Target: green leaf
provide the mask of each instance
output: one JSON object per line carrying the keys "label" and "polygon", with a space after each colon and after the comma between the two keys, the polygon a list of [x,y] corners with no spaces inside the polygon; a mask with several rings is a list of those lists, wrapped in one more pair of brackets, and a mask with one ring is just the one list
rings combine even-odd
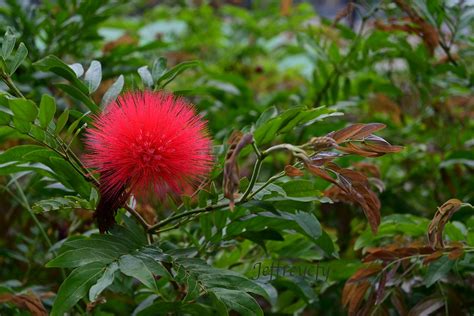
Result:
{"label": "green leaf", "polygon": [[81,121],[91,113],[90,111],[86,111],[88,112],[84,113],[78,118],[68,127],[67,132],[68,134],[72,135],[78,126]]}
{"label": "green leaf", "polygon": [[49,158],[49,162],[47,165],[53,169],[56,175],[56,178],[62,183],[68,187],[71,188],[81,196],[84,198],[88,198],[90,196],[91,186],[89,182],[85,180],[84,176],[77,171],[69,162],[65,160],[61,157],[54,156]]}
{"label": "green leaf", "polygon": [[203,214],[199,219],[200,227],[203,233],[206,240],[210,240],[212,236],[212,224],[211,215],[213,214]]}
{"label": "green leaf", "polygon": [[71,273],[61,285],[59,289],[51,311],[51,316],[63,316],[68,311],[81,299],[86,296],[89,288],[100,277],[104,270],[104,266],[99,263],[90,263],[73,270]]}
{"label": "green leaf", "polygon": [[146,286],[152,289],[157,290],[156,285],[153,274],[149,269],[144,263],[143,261],[136,257],[131,255],[125,255],[119,258],[119,268],[122,273],[129,276],[136,278]]}
{"label": "green leaf", "polygon": [[20,43],[15,55],[11,61],[8,65],[9,75],[11,76],[23,62],[28,54],[28,50],[24,44],[25,43]]}
{"label": "green leaf", "polygon": [[69,85],[65,84],[59,84],[54,85],[75,99],[81,102],[89,108],[93,113],[97,113],[100,112],[100,108],[91,100],[89,96],[84,93],[79,89],[74,86]]}
{"label": "green leaf", "polygon": [[54,115],[56,111],[56,106],[54,98],[48,95],[44,94],[41,99],[39,113],[39,117],[40,125],[41,127],[46,129],[54,117]]}
{"label": "green leaf", "polygon": [[454,265],[454,261],[450,260],[447,256],[443,256],[436,261],[430,264],[424,281],[426,287],[430,287],[431,286],[447,274],[451,269]]}
{"label": "green leaf", "polygon": [[260,125],[254,132],[254,138],[259,145],[267,143],[274,139],[276,135],[293,131],[295,127],[305,125],[310,125],[327,117],[341,115],[342,113],[334,111],[325,107],[320,107],[313,109],[309,109],[301,106],[289,109]]}
{"label": "green leaf", "polygon": [[254,298],[247,294],[247,293],[236,290],[232,290],[221,288],[216,288],[211,291],[216,295],[217,299],[224,303],[228,308],[237,312],[243,316],[257,316],[261,315],[263,316],[263,312],[261,308]]}
{"label": "green leaf", "polygon": [[113,83],[104,95],[102,99],[101,104],[102,108],[104,108],[111,103],[115,101],[118,96],[121,92],[123,88],[124,84],[124,76],[120,75],[117,80]]}
{"label": "green leaf", "polygon": [[90,65],[88,70],[86,71],[85,76],[84,78],[88,86],[89,95],[90,94],[96,91],[100,84],[102,79],[102,70],[100,62],[93,60]]}
{"label": "green leaf", "polygon": [[153,86],[153,79],[151,74],[149,70],[148,71],[148,66],[139,67],[137,71],[144,85],[148,88],[152,86]]}
{"label": "green leaf", "polygon": [[2,54],[3,60],[7,60],[8,58],[11,54],[15,46],[16,41],[16,37],[13,33],[11,29],[12,28],[7,28],[7,30],[4,36],[2,46]]}
{"label": "green leaf", "polygon": [[36,106],[32,101],[24,99],[9,99],[9,106],[13,113],[15,118],[21,120],[29,122],[33,122],[36,118],[38,114],[38,110]]}
{"label": "green leaf", "polygon": [[157,86],[160,88],[164,88],[180,74],[186,70],[190,68],[195,67],[200,65],[200,61],[187,61],[179,64],[175,66],[161,76],[157,81]]}
{"label": "green leaf", "polygon": [[104,265],[108,264],[115,260],[115,251],[111,250],[108,250],[101,248],[94,249],[96,248],[91,244],[90,248],[86,248],[70,250],[63,253],[58,256],[47,263],[45,267],[57,267],[68,268],[77,267],[91,263],[100,263]]}
{"label": "green leaf", "polygon": [[95,301],[102,292],[113,283],[115,275],[115,273],[118,269],[118,263],[114,262],[108,266],[103,274],[97,281],[89,290],[89,299],[91,302]]}
{"label": "green leaf", "polygon": [[84,94],[86,95],[90,92],[87,86],[77,78],[76,73],[65,63],[57,57],[53,55],[50,55],[38,61],[33,64],[41,70],[44,71],[50,71],[54,73],[59,76],[68,80],[78,89]]}
{"label": "green leaf", "polygon": [[33,211],[37,213],[61,210],[83,209],[94,210],[94,209],[89,200],[84,199],[74,196],[65,196],[63,197],[56,197],[36,202],[32,207]]}
{"label": "green leaf", "polygon": [[310,236],[315,239],[319,238],[322,234],[322,230],[319,222],[315,216],[313,214],[305,212],[297,212],[294,216],[296,222],[305,232],[308,236]]}
{"label": "green leaf", "polygon": [[66,124],[68,120],[69,116],[69,110],[65,110],[58,118],[55,130],[55,134],[59,134],[62,130]]}
{"label": "green leaf", "polygon": [[[322,194],[319,190],[315,189],[314,183],[312,181],[301,179],[296,179],[281,184],[281,188],[282,187],[286,193],[288,197],[296,197],[294,198],[303,197],[307,197],[309,202],[310,201],[321,198]],[[307,199],[296,199],[299,201],[304,201]]]}

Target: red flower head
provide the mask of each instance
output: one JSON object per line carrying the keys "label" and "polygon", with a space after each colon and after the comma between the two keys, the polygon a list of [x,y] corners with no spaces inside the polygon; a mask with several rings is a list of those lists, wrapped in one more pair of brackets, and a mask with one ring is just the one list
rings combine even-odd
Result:
{"label": "red flower head", "polygon": [[124,204],[131,193],[141,195],[152,190],[161,198],[169,192],[180,192],[185,185],[192,184],[207,174],[210,170],[212,161],[211,150],[211,141],[206,132],[206,124],[195,112],[193,106],[184,100],[162,92],[131,92],[120,97],[107,108],[95,121],[95,128],[88,131],[86,135],[86,151],[85,160],[87,167],[95,168],[100,174],[100,190],[101,198],[95,214],[101,232],[108,230],[114,223],[114,216],[117,209]]}

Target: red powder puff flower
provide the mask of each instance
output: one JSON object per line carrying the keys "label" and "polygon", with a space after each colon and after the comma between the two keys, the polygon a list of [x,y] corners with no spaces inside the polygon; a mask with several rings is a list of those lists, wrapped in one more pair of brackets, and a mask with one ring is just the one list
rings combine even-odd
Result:
{"label": "red powder puff flower", "polygon": [[151,190],[161,198],[169,192],[181,192],[184,186],[195,183],[210,171],[212,159],[211,152],[211,141],[206,132],[206,124],[195,112],[193,106],[184,100],[162,92],[131,92],[120,97],[108,106],[104,112],[95,119],[95,129],[88,130],[85,143],[87,152],[85,156],[86,166],[97,170],[100,174],[100,184],[99,189],[101,197],[95,215],[101,232],[107,231],[115,222],[114,216],[118,208],[122,206],[132,193],[142,195]]}

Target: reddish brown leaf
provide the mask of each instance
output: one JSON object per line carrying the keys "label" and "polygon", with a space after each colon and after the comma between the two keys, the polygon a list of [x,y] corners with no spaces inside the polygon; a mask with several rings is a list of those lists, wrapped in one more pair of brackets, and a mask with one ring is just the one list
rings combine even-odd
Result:
{"label": "reddish brown leaf", "polygon": [[338,185],[337,181],[329,175],[326,171],[319,167],[314,166],[310,164],[306,164],[305,166],[310,173],[312,173],[312,174],[320,177],[327,181]]}
{"label": "reddish brown leaf", "polygon": [[372,232],[375,234],[377,231],[381,221],[380,210],[381,206],[378,198],[373,191],[366,187],[361,185],[356,185],[355,189],[359,194],[354,198],[359,204],[362,208],[371,228]]}
{"label": "reddish brown leaf", "polygon": [[431,248],[443,248],[444,244],[442,238],[442,234],[445,226],[448,221],[455,212],[462,206],[462,202],[457,199],[451,199],[446,202],[440,207],[438,209],[428,228],[428,238]]}
{"label": "reddish brown leaf", "polygon": [[292,177],[303,176],[304,174],[301,170],[291,165],[287,165],[284,170],[286,175],[290,177]]}
{"label": "reddish brown leaf", "polygon": [[230,145],[226,155],[224,166],[224,181],[223,185],[224,189],[224,196],[230,200],[230,208],[232,211],[234,204],[234,200],[235,196],[238,191],[240,182],[240,175],[237,161],[238,155],[243,148],[247,145],[252,143],[253,139],[253,134],[247,134],[243,135],[238,131],[233,133],[230,137],[228,142]]}
{"label": "reddish brown leaf", "polygon": [[369,157],[369,158],[381,156],[381,154],[377,152],[368,151],[361,148],[362,147],[357,146],[352,143],[347,143],[346,146],[336,146],[336,149],[343,152],[347,153],[361,156],[365,157]]}
{"label": "reddish brown leaf", "polygon": [[398,313],[398,315],[403,316],[407,315],[407,309],[403,299],[403,295],[400,289],[399,288],[395,288],[391,296],[391,301],[393,305]]}
{"label": "reddish brown leaf", "polygon": [[394,153],[399,152],[405,148],[401,146],[396,146],[388,144],[374,143],[364,143],[364,145],[362,148],[368,151],[385,154],[388,153]]}
{"label": "reddish brown leaf", "polygon": [[378,283],[376,295],[375,304],[380,304],[383,300],[385,292],[385,288],[387,280],[387,275],[385,271],[382,274]]}
{"label": "reddish brown leaf", "polygon": [[347,283],[351,283],[356,282],[367,279],[367,278],[372,276],[378,273],[382,270],[382,266],[379,264],[373,264],[366,266],[356,271],[356,273],[351,276],[347,281]]}
{"label": "reddish brown leaf", "polygon": [[364,124],[363,128],[357,132],[357,133],[352,136],[353,139],[361,139],[367,137],[372,134],[372,133],[385,128],[386,126],[385,124],[379,123],[370,123],[368,124]]}
{"label": "reddish brown leaf", "polygon": [[365,162],[358,162],[353,164],[353,166],[358,170],[364,174],[377,178],[380,178],[380,170],[378,166],[374,164]]}
{"label": "reddish brown leaf", "polygon": [[398,257],[396,253],[395,252],[384,249],[380,249],[370,253],[364,257],[362,261],[364,262],[368,262],[377,260],[388,261],[392,261],[397,259]]}
{"label": "reddish brown leaf", "polygon": [[280,14],[283,16],[287,16],[290,14],[292,5],[292,0],[281,0],[280,9]]}
{"label": "reddish brown leaf", "polygon": [[16,295],[14,294],[7,293],[3,294],[0,294],[0,303],[5,303],[9,302],[15,305],[19,308],[28,310],[34,316],[47,316],[48,314],[45,308],[39,298],[33,294],[28,295],[20,294]]}
{"label": "reddish brown leaf", "polygon": [[350,315],[352,315],[356,314],[360,307],[363,301],[365,295],[367,291],[370,287],[371,286],[370,282],[366,281],[362,281],[364,282],[356,283],[357,287],[352,291],[349,304],[349,308],[348,311]]}
{"label": "reddish brown leaf", "polygon": [[397,248],[392,250],[398,255],[396,256],[401,257],[399,258],[411,256],[419,253],[419,249],[418,248],[410,247],[400,247],[402,248]]}
{"label": "reddish brown leaf", "polygon": [[435,49],[439,44],[439,34],[435,27],[422,18],[405,0],[394,0],[398,7],[407,14],[413,24],[417,26],[418,33],[431,54],[432,56]]}
{"label": "reddish brown leaf", "polygon": [[445,305],[445,301],[443,297],[431,297],[433,298],[428,298],[423,300],[419,302],[409,311],[408,316],[430,315]]}
{"label": "reddish brown leaf", "polygon": [[342,306],[345,307],[349,304],[352,297],[353,292],[357,289],[357,283],[352,283],[346,282],[343,289],[341,298]]}
{"label": "reddish brown leaf", "polygon": [[334,26],[341,20],[346,17],[351,15],[353,12],[355,8],[354,4],[351,2],[349,2],[344,8],[337,13],[334,19],[332,26]]}
{"label": "reddish brown leaf", "polygon": [[456,260],[463,256],[464,252],[464,249],[462,248],[455,248],[449,253],[448,258],[451,260]]}
{"label": "reddish brown leaf", "polygon": [[362,208],[371,228],[374,233],[376,232],[380,223],[380,201],[374,192],[368,187],[369,185],[368,178],[364,175],[357,171],[342,168],[331,162],[330,162],[325,165],[339,175],[336,184],[340,190],[334,187],[333,187],[325,191],[324,194],[329,197],[335,199],[359,204]]}
{"label": "reddish brown leaf", "polygon": [[440,258],[443,254],[443,252],[441,251],[437,251],[427,256],[423,259],[423,265],[427,265],[427,264],[436,260]]}
{"label": "reddish brown leaf", "polygon": [[362,130],[364,126],[364,124],[354,124],[342,129],[338,131],[332,132],[325,136],[330,137],[335,140],[338,144],[350,138]]}

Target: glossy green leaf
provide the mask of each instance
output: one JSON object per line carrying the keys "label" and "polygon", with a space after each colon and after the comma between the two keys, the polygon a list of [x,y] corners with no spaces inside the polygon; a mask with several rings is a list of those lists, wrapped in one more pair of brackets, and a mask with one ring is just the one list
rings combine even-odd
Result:
{"label": "glossy green leaf", "polygon": [[451,269],[454,265],[455,261],[451,260],[446,256],[443,256],[437,260],[429,265],[427,273],[424,282],[427,288],[431,286],[442,278],[447,275],[447,274]]}
{"label": "glossy green leaf", "polygon": [[115,258],[113,250],[106,250],[101,248],[95,249],[92,245],[91,247],[66,251],[47,263],[45,267],[55,267],[70,268],[82,266],[91,263],[100,263],[104,265],[111,263]]}
{"label": "glossy green leaf", "polygon": [[11,76],[18,68],[23,62],[27,56],[28,54],[28,50],[24,44],[25,43],[20,43],[15,54],[11,59],[12,60],[8,63],[8,67],[9,75]]}
{"label": "glossy green leaf", "polygon": [[187,61],[179,64],[175,66],[163,74],[157,81],[157,83],[158,87],[163,88],[165,87],[171,82],[180,74],[186,70],[200,65],[200,61]]}
{"label": "glossy green leaf", "polygon": [[156,285],[153,274],[149,269],[144,263],[143,261],[136,257],[131,255],[125,255],[119,258],[119,267],[120,271],[124,274],[135,278],[151,289],[156,289]]}
{"label": "glossy green leaf", "polygon": [[102,292],[113,283],[115,275],[115,273],[118,269],[119,268],[117,263],[116,262],[112,262],[111,264],[107,266],[107,267],[102,275],[97,281],[89,290],[89,300],[93,302],[94,301],[95,301]]}
{"label": "glossy green leaf", "polygon": [[53,55],[49,55],[38,61],[33,64],[43,71],[48,72],[52,72],[61,77],[66,79],[70,81],[76,89],[80,90],[84,94],[86,95],[90,92],[87,86],[77,78],[76,74],[70,67],[57,57]]}
{"label": "glossy green leaf", "polygon": [[55,133],[58,134],[62,131],[68,120],[69,116],[69,110],[65,110],[59,117],[56,124]]}
{"label": "glossy green leaf", "polygon": [[67,312],[81,299],[86,296],[89,289],[103,273],[104,269],[103,265],[99,263],[91,263],[75,269],[71,273],[61,285],[59,289],[51,311],[51,316],[62,316]]}
{"label": "glossy green leaf", "polygon": [[7,28],[7,30],[3,38],[2,49],[2,54],[3,60],[7,60],[10,56],[15,46],[16,40],[16,36],[15,36],[10,28]]}
{"label": "glossy green leaf", "polygon": [[90,97],[74,86],[65,84],[59,84],[59,83],[55,85],[57,87],[75,99],[79,101],[83,104],[90,110],[94,113],[98,113],[101,109],[92,101]]}
{"label": "glossy green leaf", "polygon": [[14,115],[16,119],[25,121],[29,122],[33,122],[36,118],[38,114],[38,109],[37,107],[32,101],[24,99],[9,99],[9,106]]}
{"label": "glossy green leaf", "polygon": [[54,117],[56,110],[56,106],[54,98],[48,95],[44,94],[41,99],[39,113],[38,119],[39,117],[40,126],[43,128],[47,128],[49,124],[52,120]]}
{"label": "glossy green leaf", "polygon": [[219,288],[212,291],[216,296],[218,300],[222,301],[230,310],[234,310],[243,316],[263,316],[263,312],[261,308],[254,298],[244,292],[236,290],[231,290],[223,288]]}

